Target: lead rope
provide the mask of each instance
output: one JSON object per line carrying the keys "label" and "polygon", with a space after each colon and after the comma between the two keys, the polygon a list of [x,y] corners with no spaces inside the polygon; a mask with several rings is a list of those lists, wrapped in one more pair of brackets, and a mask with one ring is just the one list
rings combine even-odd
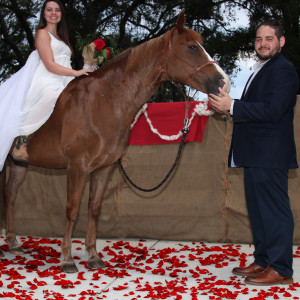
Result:
{"label": "lead rope", "polygon": [[162,186],[167,180],[173,172],[181,156],[183,144],[187,134],[188,134],[190,130],[189,129],[186,124],[188,123],[185,119],[184,123],[185,125],[183,129],[182,130],[183,135],[178,149],[177,155],[173,164],[169,171],[162,181],[157,185],[155,187],[146,189],[147,188],[142,188],[135,184],[129,177],[125,171],[122,165],[121,159],[118,160],[118,163],[121,170],[123,174],[127,180],[132,186],[138,190],[145,192],[151,192],[156,190]]}
{"label": "lead rope", "polygon": [[[181,131],[183,135],[177,152],[177,155],[174,162],[172,166],[167,174],[159,184],[152,188],[143,188],[135,184],[127,174],[124,169],[122,164],[121,159],[118,159],[118,164],[124,176],[131,185],[135,188],[140,191],[147,192],[151,192],[156,190],[162,186],[167,180],[171,175],[175,169],[178,162],[181,156],[184,143],[187,134],[190,132],[188,124],[189,124],[189,119],[188,114],[190,106],[189,96],[187,97],[184,95],[186,102],[185,112],[184,127]],[[183,92],[179,87],[177,84],[172,81],[173,84]]]}

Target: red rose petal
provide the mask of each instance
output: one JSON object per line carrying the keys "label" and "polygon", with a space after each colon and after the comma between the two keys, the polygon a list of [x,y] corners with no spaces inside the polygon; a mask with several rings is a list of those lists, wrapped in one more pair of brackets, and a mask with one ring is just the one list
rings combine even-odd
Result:
{"label": "red rose petal", "polygon": [[120,290],[127,289],[127,286],[123,285],[120,285],[116,287],[113,287],[114,290]]}

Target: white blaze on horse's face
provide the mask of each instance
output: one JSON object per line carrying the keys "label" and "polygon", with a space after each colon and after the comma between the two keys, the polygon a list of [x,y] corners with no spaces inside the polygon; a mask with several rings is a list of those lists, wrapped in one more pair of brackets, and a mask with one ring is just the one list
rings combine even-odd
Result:
{"label": "white blaze on horse's face", "polygon": [[[215,63],[214,65],[221,75],[222,75],[224,83],[223,89],[224,89],[228,94],[231,88],[231,84],[230,81],[228,77],[219,65]],[[213,61],[212,57],[208,54],[204,47],[198,42],[196,40],[196,42],[201,48],[206,56],[208,60],[209,61]]]}

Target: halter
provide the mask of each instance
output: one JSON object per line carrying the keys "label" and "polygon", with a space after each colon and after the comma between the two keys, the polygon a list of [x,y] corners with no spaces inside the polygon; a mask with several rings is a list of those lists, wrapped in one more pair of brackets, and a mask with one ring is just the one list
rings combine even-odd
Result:
{"label": "halter", "polygon": [[170,56],[171,53],[175,54],[176,56],[186,64],[193,68],[195,71],[195,72],[192,77],[193,78],[195,73],[199,71],[206,66],[209,65],[216,63],[215,61],[209,61],[206,63],[200,66],[196,67],[191,64],[188,62],[178,54],[176,53],[172,47],[171,39],[170,37],[169,44],[169,52],[167,57],[165,69],[166,69],[166,73],[171,77],[168,73],[167,70],[167,66],[168,60]]}
{"label": "halter", "polygon": [[183,131],[189,131],[188,126],[189,119],[188,114],[190,104],[189,102],[189,98],[190,88],[189,86],[189,91],[187,97],[186,96],[182,90],[178,85],[178,84],[174,82],[174,80],[167,71],[167,65],[171,52],[186,64],[193,68],[195,71],[190,79],[192,81],[195,75],[195,74],[205,67],[205,66],[214,64],[215,63],[217,62],[213,61],[209,61],[200,66],[196,67],[187,61],[178,54],[175,51],[172,46],[171,39],[170,37],[169,42],[169,51],[166,62],[165,69],[166,73],[169,75],[172,80],[172,84],[178,88],[183,95],[185,99],[186,103],[185,114],[184,126]]}

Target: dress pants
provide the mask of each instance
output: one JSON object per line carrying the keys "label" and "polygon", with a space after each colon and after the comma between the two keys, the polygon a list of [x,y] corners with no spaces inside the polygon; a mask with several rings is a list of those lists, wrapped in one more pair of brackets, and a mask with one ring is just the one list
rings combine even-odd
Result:
{"label": "dress pants", "polygon": [[253,235],[253,240],[255,248],[254,255],[255,263],[265,268],[269,264],[273,268],[282,276],[293,276],[293,271],[292,267],[293,259],[293,242],[294,220],[290,205],[288,194],[288,169],[256,168],[244,167],[244,178],[247,208]]}

